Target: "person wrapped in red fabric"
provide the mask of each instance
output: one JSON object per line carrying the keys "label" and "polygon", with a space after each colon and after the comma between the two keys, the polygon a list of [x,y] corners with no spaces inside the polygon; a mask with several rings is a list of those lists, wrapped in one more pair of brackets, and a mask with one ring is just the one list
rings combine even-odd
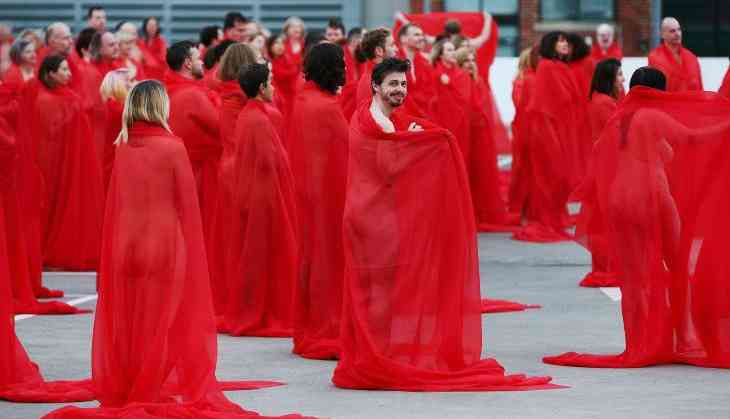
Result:
{"label": "person wrapped in red fabric", "polygon": [[18,246],[8,229],[17,229],[17,220],[12,220],[7,212],[8,193],[13,187],[12,182],[17,162],[16,142],[11,126],[6,120],[7,115],[3,112],[0,116],[0,185],[0,222],[0,400],[20,402],[57,402],[86,401],[94,399],[88,380],[84,382],[45,382],[36,364],[31,361],[22,345],[16,337],[14,326],[14,296],[13,288],[17,278],[12,278],[19,272],[13,268],[15,253],[11,246]]}
{"label": "person wrapped in red fabric", "polygon": [[373,99],[360,105],[350,124],[350,151],[344,221],[345,278],[341,336],[342,350],[332,381],[338,388],[419,391],[460,391],[553,389],[550,377],[527,377],[523,375],[507,375],[495,359],[481,359],[482,335],[478,262],[475,227],[467,177],[456,141],[448,131],[427,121],[392,112],[403,104],[407,92],[408,61],[392,58],[379,63],[371,74]]}
{"label": "person wrapped in red fabric", "polygon": [[596,175],[597,200],[607,218],[609,244],[615,253],[616,267],[621,289],[621,308],[625,338],[625,351],[616,355],[583,354],[572,352],[544,358],[544,362],[559,365],[612,368],[630,368],[672,363],[679,363],[730,369],[729,340],[726,325],[729,313],[727,306],[727,259],[725,255],[728,224],[724,217],[730,207],[726,181],[712,182],[728,175],[727,157],[730,152],[730,123],[727,119],[730,102],[713,93],[700,92],[664,93],[668,81],[656,68],[642,67],[631,76],[631,90],[605,128],[597,144]]}
{"label": "person wrapped in red fabric", "polygon": [[266,103],[273,99],[272,75],[266,64],[253,64],[244,68],[239,77],[239,82],[248,99],[237,119],[233,136],[234,151],[220,162],[220,183],[227,210],[221,221],[228,234],[223,238],[228,297],[223,315],[219,320],[219,332],[240,336],[292,336],[295,286],[299,269],[295,188],[287,154],[268,114]]}
{"label": "person wrapped in red fabric", "polygon": [[337,98],[337,91],[345,82],[345,63],[341,47],[325,42],[311,48],[304,60],[305,87],[296,96],[289,124],[288,150],[296,188],[298,221],[300,226],[300,269],[296,292],[293,352],[306,358],[321,359],[336,359],[339,353],[339,334],[344,268],[344,253],[342,245],[342,219],[344,210],[348,152],[348,125]]}
{"label": "person wrapped in red fabric", "polygon": [[259,418],[257,413],[245,410],[225,397],[221,390],[261,388],[280,384],[273,382],[219,382],[216,377],[217,349],[214,312],[212,308],[201,222],[191,165],[181,139],[172,134],[168,125],[169,104],[164,87],[155,79],[136,84],[127,97],[107,205],[97,307],[92,344],[92,381],[95,395],[101,406],[97,408],[66,407],[47,414],[45,419],[76,418],[128,418],[213,417],[222,419]]}
{"label": "person wrapped in red fabric", "polygon": [[130,22],[125,22],[120,25],[115,33],[119,46],[119,55],[118,60],[121,64],[120,68],[124,67],[128,69],[130,73],[131,80],[141,81],[150,78],[145,74],[143,64],[143,54],[138,45],[139,36],[136,25]]}
{"label": "person wrapped in red fabric", "polygon": [[19,143],[16,138],[18,105],[12,94],[3,92],[0,96],[0,156],[3,168],[0,177],[0,216],[4,225],[0,239],[5,240],[3,255],[7,260],[9,274],[8,278],[12,299],[10,303],[16,314],[75,314],[83,311],[59,301],[39,302],[34,292],[35,275],[40,276],[40,260],[37,266],[31,265],[35,260],[30,257],[29,241],[39,236],[25,236],[23,212],[20,200],[21,189],[25,183],[23,177],[29,172],[23,171],[24,161],[24,141]]}
{"label": "person wrapped in red fabric", "polygon": [[409,98],[408,107],[403,109],[408,113],[414,116],[425,117],[428,113],[433,95],[436,88],[434,84],[433,67],[428,57],[423,54],[426,47],[426,39],[422,29],[415,24],[407,23],[400,28],[397,33],[397,39],[399,46],[398,58],[408,59],[411,63],[411,69],[408,74]]}
{"label": "person wrapped in red fabric", "polygon": [[285,36],[281,33],[268,38],[266,45],[267,52],[272,66],[273,80],[275,91],[275,95],[274,102],[281,111],[287,115],[291,113],[291,108],[296,91],[297,85],[300,78],[301,70],[299,66],[286,51]]}
{"label": "person wrapped in red fabric", "polygon": [[615,30],[613,26],[609,24],[603,23],[596,27],[595,42],[592,43],[591,50],[591,57],[595,64],[596,64],[603,60],[610,58],[614,58],[621,61],[623,57],[623,53],[615,38]]}
{"label": "person wrapped in red fabric", "polygon": [[163,79],[169,94],[171,110],[170,125],[173,130],[184,141],[192,166],[195,177],[203,221],[204,232],[207,237],[215,211],[218,183],[218,166],[221,150],[218,121],[218,111],[215,105],[216,95],[202,84],[203,68],[197,47],[191,41],[179,41],[167,49],[167,61],[169,68]]}
{"label": "person wrapped in red fabric", "polygon": [[30,141],[30,149],[37,157],[37,163],[43,178],[42,247],[44,265],[49,267],[70,270],[97,270],[104,200],[101,170],[95,151],[90,122],[79,97],[69,86],[69,81],[73,77],[65,57],[58,55],[52,55],[45,58],[39,70],[38,81],[26,94],[19,124],[23,126],[23,141]]}
{"label": "person wrapped in red fabric", "polygon": [[106,135],[107,108],[99,93],[99,89],[106,74],[116,69],[124,67],[124,63],[119,59],[120,53],[119,41],[112,32],[96,32],[93,36],[89,45],[90,63],[87,73],[85,84],[91,90],[86,94],[87,102],[90,107],[88,111],[94,137],[94,141],[100,166],[103,164]]}
{"label": "person wrapped in red fabric", "polygon": [[572,166],[571,175],[573,185],[577,186],[585,176],[588,159],[592,149],[593,140],[591,136],[591,129],[589,119],[586,112],[589,102],[589,94],[595,66],[594,62],[590,57],[590,48],[583,37],[574,33],[568,33],[566,37],[570,47],[570,52],[568,60],[568,64],[572,72],[578,90],[576,93],[577,105],[571,118],[575,120],[577,132],[576,142],[571,149]]}
{"label": "person wrapped in red fabric", "polygon": [[661,33],[662,43],[658,47],[651,51],[648,58],[649,66],[659,69],[667,77],[667,91],[671,92],[694,91],[703,91],[702,75],[698,59],[689,49],[682,46],[682,29],[678,20],[672,17],[665,17],[661,23]]}
{"label": "person wrapped in red fabric", "polygon": [[579,110],[578,88],[567,61],[570,50],[566,34],[562,32],[556,31],[547,34],[542,38],[539,49],[541,58],[537,68],[534,94],[531,96],[523,122],[522,136],[528,142],[522,146],[527,155],[525,161],[529,162],[529,183],[527,187],[527,195],[521,212],[525,226],[512,237],[517,240],[544,242],[570,240],[571,236],[563,230],[569,225],[567,202],[574,185],[572,164],[577,142],[577,120],[573,118],[565,118],[564,114],[581,115],[585,110]]}
{"label": "person wrapped in red fabric", "polygon": [[107,17],[105,9],[99,5],[93,5],[88,7],[86,15],[87,23],[86,21],[87,27],[95,28],[94,29],[99,32],[102,32],[106,30],[107,21]]}
{"label": "person wrapped in red fabric", "polygon": [[166,61],[167,43],[162,35],[157,17],[146,17],[142,23],[142,35],[137,44],[143,56],[142,61],[145,76],[152,79],[162,80],[167,68]]}
{"label": "person wrapped in red fabric", "polygon": [[115,143],[122,126],[122,118],[124,103],[127,95],[133,84],[129,69],[122,68],[108,72],[102,82],[100,88],[100,95],[102,100],[106,107],[105,140],[103,151],[103,163],[102,167],[105,196],[108,189],[114,162],[116,147]]}
{"label": "person wrapped in red fabric", "polygon": [[[219,126],[222,149],[221,161],[229,161],[235,158],[237,151],[237,145],[235,141],[236,121],[247,102],[247,98],[241,89],[238,79],[240,68],[256,63],[256,54],[247,44],[238,43],[230,46],[223,55],[217,73],[217,77],[220,81],[217,92],[221,100],[221,106],[219,110]],[[223,314],[228,300],[228,272],[226,264],[227,238],[230,234],[229,227],[225,221],[226,214],[234,211],[225,198],[224,191],[219,188],[214,219],[207,245],[213,303],[214,309],[217,315]],[[219,166],[219,185],[222,180]],[[279,134],[282,127],[275,126]],[[274,115],[272,110],[268,115]]]}
{"label": "person wrapped in red fabric", "polygon": [[[580,282],[580,286],[587,287],[614,287],[619,286],[615,271],[614,251],[610,247],[608,242],[606,220],[601,207],[597,201],[596,189],[595,168],[597,162],[589,161],[587,176],[571,196],[581,201],[581,209],[577,221],[575,238],[577,242],[586,247],[591,253],[592,264],[591,269]],[[623,91],[624,76],[621,67],[621,62],[616,59],[610,58],[598,63],[591,85],[590,100],[588,111],[588,115],[591,128],[592,149],[595,149],[595,143],[599,138],[604,128],[617,109],[617,103]],[[601,155],[593,154],[591,160],[601,159]]]}
{"label": "person wrapped in red fabric", "polygon": [[17,39],[10,48],[9,55],[12,63],[9,69],[4,75],[1,82],[9,87],[19,93],[27,82],[35,78],[37,65],[37,56],[34,43],[30,41],[22,39]]}
{"label": "person wrapped in red fabric", "polygon": [[282,28],[282,32],[285,36],[285,52],[293,63],[301,70],[303,61],[305,38],[307,33],[304,22],[302,19],[296,16],[290,16],[285,22]]}
{"label": "person wrapped in red fabric", "polygon": [[[45,47],[37,51],[37,62],[39,67],[45,57],[49,55],[59,55],[65,57],[71,73],[74,75],[69,82],[69,88],[78,94],[82,95],[82,100],[87,101],[86,96],[88,92],[85,83],[89,75],[88,67],[84,65],[82,57],[73,53],[73,49],[74,43],[70,28],[67,24],[60,22],[54,22],[47,27],[45,33]],[[89,107],[85,102],[83,107]]]}
{"label": "person wrapped in red fabric", "polygon": [[527,158],[529,153],[526,147],[529,141],[526,137],[528,131],[526,123],[527,108],[535,91],[536,72],[539,59],[538,48],[532,47],[522,51],[518,60],[518,73],[513,82],[512,99],[515,110],[515,114],[512,124],[512,159],[509,190],[507,199],[509,212],[519,216],[526,203],[531,175],[530,170],[530,164]]}
{"label": "person wrapped in red fabric", "polygon": [[355,54],[358,59],[363,65],[363,72],[360,78],[357,89],[356,99],[358,107],[362,102],[371,100],[372,95],[371,81],[370,79],[373,67],[383,61],[383,59],[396,57],[397,53],[397,47],[389,29],[379,28],[367,32],[364,36]]}
{"label": "person wrapped in red fabric", "polygon": [[343,88],[339,99],[342,106],[345,118],[349,121],[357,106],[357,90],[360,77],[363,71],[363,63],[359,62],[355,54],[365,32],[364,28],[358,27],[354,27],[348,33],[344,44],[342,47],[344,54],[346,73],[346,82]]}

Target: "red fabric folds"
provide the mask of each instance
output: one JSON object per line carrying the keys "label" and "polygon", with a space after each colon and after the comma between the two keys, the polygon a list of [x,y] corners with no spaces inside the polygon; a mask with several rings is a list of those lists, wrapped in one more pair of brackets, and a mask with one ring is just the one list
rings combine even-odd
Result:
{"label": "red fabric folds", "polygon": [[298,219],[300,227],[300,242],[301,266],[296,291],[294,334],[294,352],[306,358],[323,359],[335,359],[339,353],[339,336],[344,268],[344,253],[342,241],[342,219],[344,210],[348,152],[348,124],[338,104],[336,96],[322,90],[312,82],[307,82],[303,90],[296,96],[289,124],[290,135],[287,142],[296,189]]}
{"label": "red fabric folds", "polygon": [[146,77],[152,79],[163,80],[166,70],[167,70],[166,57],[167,46],[164,38],[158,35],[146,41],[141,38],[138,40],[137,45],[143,55],[142,57],[143,71]]}
{"label": "red fabric folds", "polygon": [[620,60],[623,58],[623,53],[617,42],[614,41],[606,51],[602,50],[597,41],[594,41],[591,47],[591,53],[590,57],[594,62],[596,64],[601,61],[610,58],[614,58]]}
{"label": "red fabric folds", "polygon": [[481,300],[481,313],[500,313],[507,312],[524,311],[528,309],[537,309],[542,307],[540,305],[528,304],[523,304],[515,301],[494,299],[485,298]]}
{"label": "red fabric folds", "polygon": [[227,299],[218,326],[220,332],[241,336],[291,336],[293,324],[293,298],[299,265],[298,256],[297,227],[294,184],[287,155],[267,113],[265,104],[258,100],[249,100],[238,116],[232,141],[226,140],[227,147],[220,166],[220,181],[222,190],[221,209],[222,216],[217,221],[225,226],[226,234],[221,239]]}
{"label": "red fabric folds", "polygon": [[535,82],[536,78],[534,72],[526,72],[521,79],[514,79],[513,84],[512,98],[515,109],[515,116],[512,123],[512,160],[510,182],[508,194],[508,207],[510,213],[520,214],[526,204],[530,176],[529,169],[528,150],[524,149],[528,143],[527,132],[527,107],[535,90]]}
{"label": "red fabric folds", "polygon": [[664,44],[662,44],[650,52],[648,59],[649,66],[656,68],[663,72],[667,80],[667,92],[699,91],[703,91],[703,85],[701,71],[698,59],[691,51],[683,47],[680,47],[680,61],[677,61],[671,49]]}
{"label": "red fabric folds", "polygon": [[122,122],[122,116],[124,108],[124,103],[109,98],[106,103],[106,107],[105,140],[103,150],[103,154],[102,167],[105,192],[107,191],[110,180],[114,162],[116,147],[115,142],[121,130]]}
{"label": "red fabric folds", "polygon": [[[68,87],[46,88],[37,81],[27,89],[23,111],[19,115],[18,128],[22,127],[20,138],[28,143],[31,155],[35,155],[43,178],[45,207],[42,213],[42,249],[45,266],[69,270],[94,270],[98,267],[99,248],[103,208],[103,188],[100,168],[95,153],[91,128],[87,115],[83,110],[80,98]],[[38,203],[30,203],[31,208]]]}
{"label": "red fabric folds", "polygon": [[730,205],[727,195],[730,145],[730,125],[727,121],[730,102],[711,92],[664,93],[639,86],[631,90],[609,122],[599,140],[595,168],[597,202],[607,221],[609,247],[613,254],[622,294],[621,306],[626,344],[625,351],[617,355],[596,355],[571,352],[543,360],[550,364],[592,367],[639,367],[669,363],[684,363],[702,366],[730,368],[730,339],[726,326],[729,320],[727,276],[728,268],[725,245],[730,228],[726,215]]}
{"label": "red fabric folds", "polygon": [[[375,124],[366,101],[359,109],[350,124],[350,160],[344,222],[345,276],[341,356],[333,377],[334,384],[342,388],[418,391],[455,391],[522,390],[554,388],[549,377],[527,377],[523,375],[507,375],[495,359],[480,359],[482,344],[478,260],[469,186],[460,152],[452,135],[425,120],[397,116],[394,122],[397,132],[387,135]],[[410,122],[417,122],[426,129],[419,132],[403,132]]]}

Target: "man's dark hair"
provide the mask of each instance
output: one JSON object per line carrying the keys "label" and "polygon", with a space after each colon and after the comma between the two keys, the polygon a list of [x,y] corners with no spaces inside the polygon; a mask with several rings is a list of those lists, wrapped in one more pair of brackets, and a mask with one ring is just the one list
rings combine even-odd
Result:
{"label": "man's dark hair", "polygon": [[347,34],[347,41],[350,42],[353,38],[358,36],[362,36],[364,29],[361,27],[355,27],[351,29],[350,29],[348,33]]}
{"label": "man's dark hair", "polygon": [[269,74],[269,69],[267,64],[263,64],[255,63],[241,68],[239,75],[238,81],[241,88],[248,98],[252,99],[259,95],[260,86],[264,85],[265,86],[268,80]]}
{"label": "man's dark hair", "polygon": [[406,73],[410,70],[411,64],[409,60],[396,58],[387,58],[375,66],[372,72],[371,79],[371,88],[372,92],[375,92],[373,85],[380,85],[387,76],[393,73]]}
{"label": "man's dark hair", "polygon": [[336,94],[339,87],[345,85],[345,67],[344,54],[342,48],[337,45],[330,43],[322,43],[312,47],[304,59],[304,73],[306,81],[312,81],[322,89],[332,94]]}
{"label": "man's dark hair", "polygon": [[225,15],[224,22],[224,28],[223,26],[224,31],[229,29],[235,27],[237,23],[248,23],[249,21],[244,15],[239,12],[231,11],[233,12],[229,12]]}
{"label": "man's dark hair", "polygon": [[633,73],[630,82],[630,88],[637,86],[644,86],[662,91],[666,91],[666,78],[663,72],[655,68],[646,66],[638,69]]}
{"label": "man's dark hair", "polygon": [[86,15],[87,20],[90,19],[95,11],[102,11],[106,10],[100,5],[92,5],[88,7],[87,12],[87,17]]}
{"label": "man's dark hair", "polygon": [[459,21],[454,19],[450,19],[445,23],[444,28],[444,33],[448,36],[461,34],[462,29],[461,25]]}
{"label": "man's dark hair", "polygon": [[346,31],[345,32],[345,27],[341,19],[336,17],[335,17],[328,19],[327,27],[330,28],[335,29],[339,29],[341,30],[343,35],[345,35]]}
{"label": "man's dark hair", "polygon": [[617,73],[621,66],[621,62],[614,58],[610,58],[601,61],[597,65],[592,78],[589,98],[591,98],[594,92],[602,93],[616,98],[614,88]]}
{"label": "man's dark hair", "polygon": [[540,42],[539,49],[539,54],[542,58],[551,59],[567,59],[567,57],[560,57],[556,51],[555,48],[560,38],[565,38],[567,41],[567,34],[562,31],[553,31],[548,33],[543,36]]}
{"label": "man's dark hair", "polygon": [[209,70],[213,68],[220,60],[227,49],[229,47],[237,42],[229,39],[225,39],[220,43],[213,48],[208,49],[203,59],[203,63],[205,68]]}
{"label": "man's dark hair", "polygon": [[166,58],[167,63],[170,69],[176,72],[180,70],[187,58],[191,57],[191,49],[196,46],[193,42],[185,40],[177,42],[170,46],[167,51]]}
{"label": "man's dark hair", "polygon": [[390,35],[390,31],[384,28],[380,28],[368,32],[364,35],[362,40],[355,53],[356,57],[361,63],[375,58],[375,50],[379,47],[385,49],[387,39]]}
{"label": "man's dark hair", "polygon": [[204,45],[207,49],[218,37],[218,32],[220,29],[220,27],[216,25],[208,26],[203,28],[200,32],[199,37],[200,43]]}
{"label": "man's dark hair", "polygon": [[58,54],[53,54],[44,58],[39,68],[38,73],[38,79],[48,88],[54,88],[53,83],[49,79],[49,74],[53,72],[57,72],[62,62],[66,61],[66,57]]}
{"label": "man's dark hair", "polygon": [[305,36],[303,49],[305,57],[309,51],[309,50],[320,43],[326,41],[325,35],[321,32],[315,31],[309,31]]}
{"label": "man's dark hair", "polygon": [[590,55],[591,50],[583,37],[575,33],[568,33],[566,39],[571,46],[572,51],[568,61],[578,61]]}
{"label": "man's dark hair", "polygon": [[75,44],[75,49],[79,57],[83,57],[83,52],[81,51],[85,49],[89,51],[92,38],[93,38],[97,31],[93,27],[88,27],[79,32]]}

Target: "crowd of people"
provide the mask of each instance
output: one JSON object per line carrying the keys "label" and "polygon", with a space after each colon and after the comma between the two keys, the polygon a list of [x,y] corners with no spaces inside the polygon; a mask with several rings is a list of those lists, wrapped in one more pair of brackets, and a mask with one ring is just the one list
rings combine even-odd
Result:
{"label": "crowd of people", "polygon": [[[236,11],[226,14],[223,25],[202,28],[199,40],[166,44],[155,17],[107,28],[104,8],[89,7],[86,27],[74,36],[66,23],[53,23],[42,33],[22,31],[9,47],[10,65],[0,65],[0,251],[0,296],[4,319],[0,338],[0,398],[16,401],[101,401],[98,409],[61,408],[46,418],[198,417],[237,418],[256,416],[228,400],[221,391],[280,385],[261,381],[219,382],[216,378],[216,334],[293,338],[293,353],[306,358],[339,360],[332,381],[341,388],[423,391],[555,390],[550,377],[509,376],[495,359],[482,359],[482,312],[530,309],[521,303],[481,298],[476,232],[512,232],[514,239],[541,242],[576,240],[592,253],[592,268],[582,286],[621,286],[627,351],[619,355],[566,354],[544,358],[547,363],[582,366],[633,367],[675,362],[730,368],[730,341],[722,328],[729,318],[720,249],[728,226],[716,219],[730,203],[724,194],[730,103],[723,95],[703,91],[698,59],[682,45],[681,27],[675,18],[662,20],[662,44],[649,55],[649,65],[634,72],[627,93],[621,68],[622,54],[611,25],[599,25],[592,48],[580,35],[558,31],[545,34],[537,45],[522,52],[512,94],[516,110],[511,142],[496,110],[488,73],[496,51],[499,29],[489,13],[397,14],[394,28],[349,29],[333,17],[324,32],[307,31],[302,19],[290,17],[276,35]],[[93,333],[91,381],[45,382],[14,335],[12,314],[77,314],[84,311],[58,301],[38,301],[64,295],[41,284],[42,270],[98,271],[98,300]],[[496,153],[512,152],[512,172],[499,173]],[[567,212],[570,201],[582,203],[577,217]]]}

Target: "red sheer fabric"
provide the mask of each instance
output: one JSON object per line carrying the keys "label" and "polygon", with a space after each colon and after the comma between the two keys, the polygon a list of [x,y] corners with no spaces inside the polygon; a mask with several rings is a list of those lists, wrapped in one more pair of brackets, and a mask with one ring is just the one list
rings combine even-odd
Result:
{"label": "red sheer fabric", "polygon": [[296,187],[297,211],[300,228],[300,249],[301,259],[299,277],[296,289],[294,336],[294,352],[306,358],[323,359],[335,359],[339,353],[339,335],[344,267],[344,253],[342,242],[342,220],[344,209],[348,151],[348,126],[335,95],[322,90],[312,82],[307,82],[304,88],[296,97],[289,125],[288,149]]}
{"label": "red sheer fabric", "polygon": [[[581,185],[572,193],[574,198],[581,201],[581,209],[577,220],[575,237],[577,242],[586,247],[591,253],[592,264],[591,270],[579,284],[585,287],[615,287],[619,285],[617,280],[608,240],[607,233],[606,219],[597,200],[595,180],[595,161],[602,159],[600,147],[594,147],[593,153],[589,167],[588,173]],[[618,107],[615,99],[602,93],[594,92],[589,105],[588,112],[593,142],[597,140],[609,120]]]}
{"label": "red sheer fabric", "polygon": [[20,66],[12,64],[8,70],[5,74],[2,79],[2,83],[6,85],[9,88],[16,91],[20,91],[24,86],[27,82],[35,78],[35,72],[32,79],[25,81]]}
{"label": "red sheer fabric", "polygon": [[648,59],[649,66],[656,68],[662,71],[666,77],[667,81],[667,91],[671,92],[694,91],[703,91],[703,85],[701,71],[698,59],[691,51],[683,47],[680,47],[680,60],[678,61],[671,49],[664,44],[662,44],[650,52]]}
{"label": "red sheer fabric", "polygon": [[730,68],[728,68],[723,79],[720,87],[718,91],[719,94],[725,97],[726,97],[730,98]]}
{"label": "red sheer fabric", "polygon": [[218,164],[222,148],[219,135],[219,112],[215,105],[217,98],[214,92],[204,87],[200,81],[186,78],[169,70],[165,75],[164,81],[170,98],[170,126],[173,132],[182,139],[185,144],[195,177],[201,209],[205,237],[209,237],[209,231],[214,221],[215,208],[218,189]]}
{"label": "red sheer fabric", "polygon": [[339,96],[339,100],[346,120],[349,121],[357,106],[357,89],[363,65],[357,61],[353,53],[347,45],[342,46],[346,68],[346,81]]}
{"label": "red sheer fabric", "polygon": [[221,332],[239,336],[291,336],[293,323],[293,296],[299,268],[294,184],[287,155],[261,101],[249,100],[238,116],[234,136],[220,166],[223,216],[218,219],[226,229],[226,235],[222,238],[224,275],[227,282],[227,298],[218,329]]}
{"label": "red sheer fabric", "polygon": [[640,367],[674,362],[730,368],[730,337],[725,326],[730,319],[728,307],[727,266],[724,243],[729,229],[726,217],[730,202],[727,196],[728,154],[730,150],[730,125],[727,121],[730,102],[712,93],[699,92],[669,93],[639,87],[631,90],[607,125],[598,143],[595,169],[597,202],[607,221],[609,247],[613,253],[622,294],[621,306],[626,344],[625,351],[617,355],[596,355],[571,352],[543,360],[551,364],[594,367]]}
{"label": "red sheer fabric", "polygon": [[614,58],[622,61],[623,55],[622,50],[616,42],[612,43],[606,51],[602,50],[597,41],[594,41],[591,48],[591,53],[590,57],[594,62],[596,64],[601,61],[610,58]]}
{"label": "red sheer fabric", "polygon": [[[495,359],[481,359],[482,335],[477,247],[468,182],[460,151],[452,135],[431,123],[402,116],[393,121],[399,131],[386,135],[371,117],[369,103],[363,103],[351,120],[349,170],[344,222],[345,276],[341,356],[333,377],[334,384],[342,388],[420,391],[453,391],[522,390],[554,388],[549,377],[527,377],[523,375],[506,375]],[[426,129],[419,132],[402,132],[412,122],[417,122]]]}
{"label": "red sheer fabric", "polygon": [[512,123],[512,158],[510,182],[508,197],[508,207],[510,213],[521,214],[527,199],[530,175],[529,153],[526,149],[529,140],[526,136],[528,132],[527,119],[527,107],[535,90],[536,77],[534,72],[526,72],[521,79],[514,79],[513,84],[512,99],[515,109],[515,116]]}
{"label": "red sheer fabric", "polygon": [[481,313],[500,313],[507,312],[524,311],[528,309],[537,309],[542,307],[540,305],[528,304],[523,304],[515,301],[494,299],[485,298],[481,300]]}
{"label": "red sheer fabric", "polygon": [[108,191],[108,187],[110,180],[115,157],[116,145],[114,144],[120,132],[122,124],[122,116],[124,107],[124,103],[109,98],[106,103],[105,141],[103,151],[103,164],[102,166],[105,191]]}
{"label": "red sheer fabric", "polygon": [[138,40],[137,45],[142,53],[143,54],[142,63],[145,76],[151,79],[163,80],[166,70],[167,70],[166,57],[167,46],[164,38],[158,35],[146,41],[143,38]]}
{"label": "red sheer fabric", "polygon": [[215,375],[217,351],[215,324],[208,283],[208,272],[193,173],[182,141],[158,126],[138,121],[130,130],[128,143],[119,146],[109,192],[105,221],[99,293],[92,348],[92,383],[101,407],[92,409],[64,408],[51,413],[45,418],[124,418],[133,417],[156,418],[183,417],[230,419],[254,416],[226,398],[220,389],[259,388],[278,384],[271,382],[218,382]]}
{"label": "red sheer fabric", "polygon": [[[527,224],[512,237],[518,240],[544,242],[569,240],[570,236],[564,230],[567,224],[568,215],[566,206],[568,198],[575,182],[576,174],[574,167],[578,151],[577,120],[584,111],[579,109],[578,90],[569,65],[557,60],[542,59],[539,63],[536,75],[534,93],[520,122],[520,159],[524,163],[526,175],[520,177],[527,182],[524,206],[522,212]],[[565,118],[568,113],[576,117]]]}
{"label": "red sheer fabric", "polygon": [[36,81],[27,91],[24,109],[20,114],[19,127],[24,126],[22,139],[29,142],[31,155],[37,155],[37,163],[43,178],[43,192],[45,206],[42,212],[42,238],[43,260],[47,266],[69,270],[97,270],[103,208],[103,188],[100,168],[95,153],[90,124],[79,97],[68,87],[47,88]]}

